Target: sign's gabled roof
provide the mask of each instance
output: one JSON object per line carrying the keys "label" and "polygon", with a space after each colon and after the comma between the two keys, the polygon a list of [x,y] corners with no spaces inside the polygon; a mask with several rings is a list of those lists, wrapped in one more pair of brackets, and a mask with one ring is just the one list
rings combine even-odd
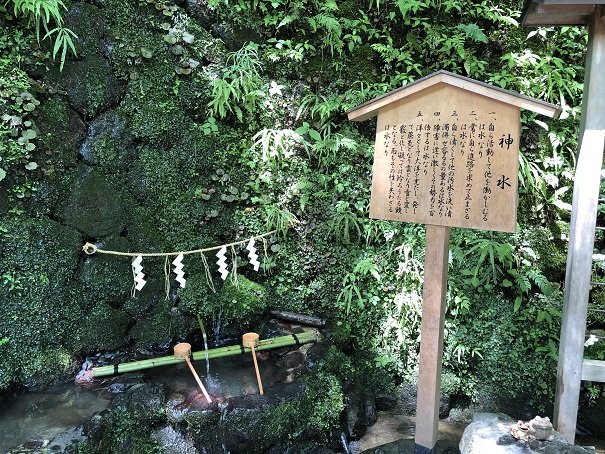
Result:
{"label": "sign's gabled roof", "polygon": [[523,10],[521,21],[523,26],[531,27],[542,26],[573,25],[586,25],[587,18],[596,11],[596,6],[600,4],[605,4],[605,0],[526,0]]}
{"label": "sign's gabled roof", "polygon": [[492,85],[448,72],[441,70],[374,99],[352,109],[347,112],[349,120],[362,121],[378,115],[379,109],[385,106],[440,83],[456,87],[485,96],[492,99],[516,106],[520,108],[527,109],[552,118],[557,118],[562,111],[559,106],[512,92]]}

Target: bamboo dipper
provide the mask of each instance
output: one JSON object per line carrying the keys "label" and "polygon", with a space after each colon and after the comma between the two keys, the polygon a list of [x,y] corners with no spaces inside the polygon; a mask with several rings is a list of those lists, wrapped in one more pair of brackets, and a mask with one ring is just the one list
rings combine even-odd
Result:
{"label": "bamboo dipper", "polygon": [[259,388],[259,394],[263,396],[263,389],[256,356],[255,352],[254,347],[258,346],[259,336],[257,333],[247,333],[243,335],[242,342],[243,346],[251,349]]}
{"label": "bamboo dipper", "polygon": [[202,383],[198,375],[192,365],[189,358],[191,355],[191,345],[188,343],[179,343],[174,346],[174,354],[175,358],[180,359],[184,359],[188,365],[198,384],[208,403],[212,402],[210,397]]}

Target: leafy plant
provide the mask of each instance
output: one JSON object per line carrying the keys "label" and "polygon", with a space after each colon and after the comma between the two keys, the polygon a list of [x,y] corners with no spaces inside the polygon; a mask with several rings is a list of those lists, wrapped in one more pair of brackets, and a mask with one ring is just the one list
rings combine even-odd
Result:
{"label": "leafy plant", "polygon": [[285,236],[287,232],[297,221],[296,217],[291,213],[285,209],[276,205],[269,205],[265,208],[266,212],[266,230],[276,230],[276,236]]}
{"label": "leafy plant", "polygon": [[240,122],[243,121],[243,112],[252,113],[256,107],[255,103],[260,94],[258,90],[262,83],[260,72],[262,66],[258,56],[258,46],[252,43],[248,43],[239,50],[228,55],[226,61],[226,66],[222,71],[222,76],[211,80],[211,100],[208,105],[211,116],[217,116],[223,119],[229,113],[234,113]]}
{"label": "leafy plant", "polygon": [[351,211],[349,203],[343,200],[337,202],[335,211],[329,225],[329,233],[336,238],[341,240],[346,244],[350,244],[353,235],[358,240],[362,235],[362,229],[356,215]]}
{"label": "leafy plant", "polygon": [[[40,37],[41,27],[45,33],[42,39],[50,38],[55,34],[55,43],[53,49],[53,60],[57,54],[61,50],[60,67],[62,71],[65,61],[69,49],[76,56],[76,50],[73,41],[78,36],[71,30],[63,26],[63,11],[68,10],[61,0],[7,0],[5,4],[12,3],[13,5],[12,11],[17,18],[22,17],[28,21],[28,26],[35,26],[37,40],[40,41]],[[54,22],[55,28],[50,28]]]}
{"label": "leafy plant", "polygon": [[378,282],[381,278],[377,265],[373,260],[366,258],[358,262],[352,272],[346,274],[342,282],[342,289],[338,296],[337,301],[344,306],[346,315],[349,315],[351,309],[351,305],[355,296],[357,297],[357,304],[359,308],[364,308],[366,300],[363,297],[359,285],[364,277],[371,274]]}

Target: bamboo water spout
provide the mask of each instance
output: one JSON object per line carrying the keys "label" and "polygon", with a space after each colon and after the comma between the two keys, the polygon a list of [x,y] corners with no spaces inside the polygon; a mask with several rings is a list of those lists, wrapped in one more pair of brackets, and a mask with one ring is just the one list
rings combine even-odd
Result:
{"label": "bamboo water spout", "polygon": [[191,345],[188,343],[180,343],[174,346],[174,354],[175,358],[180,359],[184,359],[189,367],[208,403],[212,402],[210,397],[190,361],[191,351]]}
{"label": "bamboo water spout", "polygon": [[259,394],[263,396],[263,389],[257,361],[256,354],[254,348],[258,346],[259,340],[259,335],[256,333],[245,333],[242,338],[242,345],[251,349],[257,379],[259,388]]}
{"label": "bamboo water spout", "polygon": [[[177,364],[183,360],[171,355],[167,356],[111,365],[97,367],[87,371],[87,375],[81,381],[88,381],[98,377],[106,376],[146,369],[156,367]],[[318,341],[320,337],[318,330],[313,329],[301,333],[260,340],[255,348],[255,351],[267,350]],[[204,351],[193,352],[191,356],[193,360],[201,360],[206,358],[206,353],[210,359],[248,353],[251,350],[239,344],[230,346],[211,349],[206,352]]]}

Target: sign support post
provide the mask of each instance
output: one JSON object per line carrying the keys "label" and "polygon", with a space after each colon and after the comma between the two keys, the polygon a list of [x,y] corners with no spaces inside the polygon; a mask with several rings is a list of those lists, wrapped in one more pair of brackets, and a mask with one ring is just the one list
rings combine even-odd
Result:
{"label": "sign support post", "polygon": [[422,320],[416,419],[415,454],[427,454],[432,453],[437,441],[438,431],[439,407],[443,345],[449,250],[450,227],[426,225],[426,236],[425,272],[423,288]]}

